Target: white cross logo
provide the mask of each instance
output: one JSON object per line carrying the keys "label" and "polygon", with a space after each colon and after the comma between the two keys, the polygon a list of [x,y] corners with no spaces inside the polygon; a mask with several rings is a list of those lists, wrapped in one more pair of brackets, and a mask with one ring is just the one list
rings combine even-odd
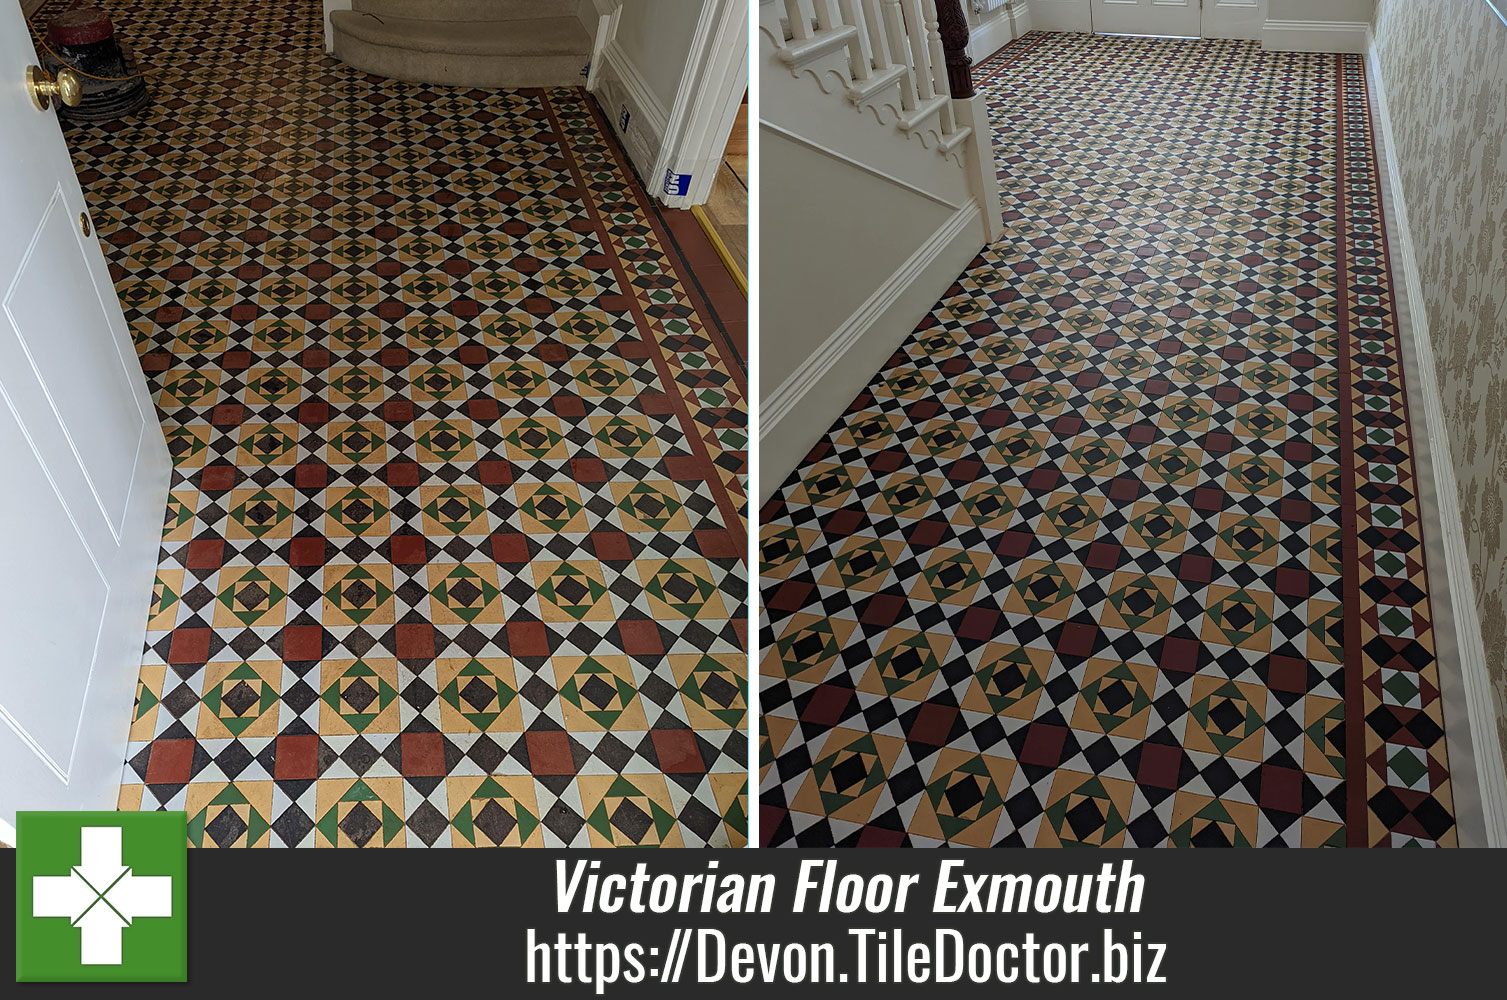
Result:
{"label": "white cross logo", "polygon": [[64,917],[81,930],[81,963],[85,965],[121,965],[121,931],[139,917],[169,917],[172,910],[172,876],[134,876],[130,867],[122,864],[121,827],[85,827],[81,828],[81,863],[64,876],[34,876],[33,881],[33,917]]}

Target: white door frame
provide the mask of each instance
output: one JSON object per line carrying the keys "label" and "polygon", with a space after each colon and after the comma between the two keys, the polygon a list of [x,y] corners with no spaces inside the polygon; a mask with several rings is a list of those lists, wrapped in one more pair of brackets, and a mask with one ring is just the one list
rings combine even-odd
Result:
{"label": "white door frame", "polygon": [[[700,11],[688,56],[666,124],[658,156],[644,180],[652,196],[670,208],[686,208],[706,202],[743,98],[748,88],[748,47],[750,7],[746,0],[707,0]],[[599,19],[587,87],[594,90],[598,69],[615,36],[622,2],[595,0]],[[667,184],[677,175],[691,175],[685,194],[670,194]]]}
{"label": "white door frame", "polygon": [[[743,0],[713,0],[703,5],[686,68],[682,75],[655,170],[649,180],[661,188],[656,196],[671,208],[687,208],[707,201],[748,83],[749,5]],[[690,174],[690,184],[686,195],[667,195],[664,185],[671,175]]]}

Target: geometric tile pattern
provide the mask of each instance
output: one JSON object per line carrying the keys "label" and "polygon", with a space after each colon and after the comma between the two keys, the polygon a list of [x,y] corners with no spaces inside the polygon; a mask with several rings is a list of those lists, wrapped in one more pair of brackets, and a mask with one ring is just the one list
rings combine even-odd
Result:
{"label": "geometric tile pattern", "polygon": [[583,90],[457,91],[368,77],[324,56],[318,5],[130,2],[115,13],[152,79],[155,103],[124,121],[72,128],[67,135],[176,465],[121,795],[122,808],[185,808],[198,846],[740,845],[746,837],[745,410],[743,368],[667,256],[665,230]]}
{"label": "geometric tile pattern", "polygon": [[981,253],[766,506],[762,517],[761,828],[764,844],[806,846],[1130,846],[1455,844],[1455,834],[1408,422],[1362,63],[1357,57],[1264,52],[1258,44],[1036,33],[1012,45],[977,73],[991,108],[1006,235]]}

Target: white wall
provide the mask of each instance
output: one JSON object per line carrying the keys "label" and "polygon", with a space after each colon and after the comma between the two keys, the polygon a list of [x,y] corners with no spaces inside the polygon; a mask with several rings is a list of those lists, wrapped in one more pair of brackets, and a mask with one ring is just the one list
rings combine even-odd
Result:
{"label": "white wall", "polygon": [[618,27],[616,40],[619,51],[637,67],[642,77],[665,108],[672,107],[689,56],[691,43],[702,6],[701,0],[631,0],[625,3]]}

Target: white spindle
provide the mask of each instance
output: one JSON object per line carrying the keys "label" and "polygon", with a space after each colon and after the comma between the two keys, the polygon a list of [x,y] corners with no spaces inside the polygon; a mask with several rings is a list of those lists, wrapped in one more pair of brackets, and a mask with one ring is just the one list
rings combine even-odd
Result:
{"label": "white spindle", "polygon": [[800,41],[809,39],[811,35],[810,19],[804,12],[802,6],[802,0],[785,0],[787,19],[793,40]]}
{"label": "white spindle", "polygon": [[856,81],[863,81],[871,78],[872,58],[869,48],[869,38],[862,6],[858,0],[838,0],[843,23],[857,28],[854,40],[849,46],[852,64],[852,78]]}
{"label": "white spindle", "polygon": [[904,0],[905,32],[910,48],[910,62],[918,100],[923,103],[931,101],[935,97],[934,78],[929,64],[930,60],[925,37],[924,20],[922,14],[922,0]]}
{"label": "white spindle", "polygon": [[910,111],[917,107],[918,101],[916,74],[912,62],[902,13],[901,0],[881,0],[884,8],[884,23],[891,60],[894,64],[907,67],[909,71],[902,77],[901,92],[902,110]]}
{"label": "white spindle", "polygon": [[886,39],[883,20],[878,0],[862,0],[864,8],[864,16],[869,35],[869,44],[874,68],[881,72],[890,68],[892,64],[888,43]]}
{"label": "white spindle", "polygon": [[[947,76],[945,54],[939,30],[939,23],[935,0],[923,0],[924,15],[926,20],[926,34],[928,51],[930,59],[930,73],[933,83],[933,91],[937,94],[950,96],[950,83]],[[953,109],[950,100],[943,104],[940,114],[940,125],[942,134],[947,135],[954,131]]]}
{"label": "white spindle", "polygon": [[824,31],[829,30],[840,23],[834,15],[831,4],[831,0],[813,0],[813,5],[815,9],[815,16],[818,29]]}

